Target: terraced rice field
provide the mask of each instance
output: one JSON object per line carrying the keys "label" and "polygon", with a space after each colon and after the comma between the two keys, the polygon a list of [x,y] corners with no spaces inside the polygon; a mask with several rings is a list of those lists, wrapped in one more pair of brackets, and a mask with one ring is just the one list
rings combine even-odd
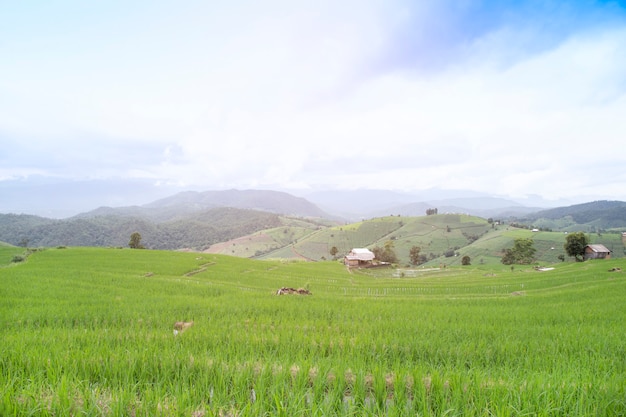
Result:
{"label": "terraced rice field", "polygon": [[[67,248],[38,251],[23,262],[0,266],[0,416],[137,415],[190,416],[327,416],[331,415],[414,416],[566,416],[617,416],[626,414],[626,275],[610,269],[624,267],[622,260],[554,264],[554,270],[538,271],[530,267],[481,266],[407,271],[388,270],[350,271],[337,262],[302,262],[256,261],[219,255],[124,249]],[[313,295],[274,295],[278,287],[308,288]],[[194,322],[190,327],[173,329],[176,321]]]}

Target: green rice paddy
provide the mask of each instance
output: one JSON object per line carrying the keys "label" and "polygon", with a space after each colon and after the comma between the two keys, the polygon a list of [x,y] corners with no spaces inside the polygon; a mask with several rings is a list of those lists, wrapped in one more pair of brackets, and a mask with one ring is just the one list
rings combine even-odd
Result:
{"label": "green rice paddy", "polygon": [[[615,416],[626,415],[626,276],[621,270],[624,260],[557,263],[542,272],[531,267],[494,265],[459,267],[349,271],[338,262],[259,261],[218,255],[161,251],[89,248],[39,250],[20,263],[0,261],[0,416],[337,416]],[[312,296],[274,295],[283,286],[310,289]],[[176,321],[194,321],[194,325],[178,335],[172,330]]]}

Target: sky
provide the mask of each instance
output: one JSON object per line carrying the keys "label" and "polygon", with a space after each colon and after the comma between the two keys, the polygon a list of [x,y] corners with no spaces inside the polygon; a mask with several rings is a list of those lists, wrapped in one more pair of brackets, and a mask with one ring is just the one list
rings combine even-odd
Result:
{"label": "sky", "polygon": [[626,200],[626,1],[344,0],[188,1],[16,1],[0,0],[0,183],[38,178],[64,180],[138,180],[189,189],[386,189],[411,192],[433,188],[464,189],[519,199],[537,195],[547,200],[585,198]]}

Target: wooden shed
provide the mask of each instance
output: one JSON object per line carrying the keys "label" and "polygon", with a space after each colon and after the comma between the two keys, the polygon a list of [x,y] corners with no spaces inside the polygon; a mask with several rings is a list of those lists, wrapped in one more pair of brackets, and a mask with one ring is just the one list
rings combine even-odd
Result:
{"label": "wooden shed", "polygon": [[585,247],[585,251],[584,258],[585,260],[592,259],[610,259],[611,251],[602,244],[590,244]]}
{"label": "wooden shed", "polygon": [[364,267],[372,265],[375,256],[373,252],[366,248],[354,248],[344,257],[344,261],[345,265],[352,267]]}

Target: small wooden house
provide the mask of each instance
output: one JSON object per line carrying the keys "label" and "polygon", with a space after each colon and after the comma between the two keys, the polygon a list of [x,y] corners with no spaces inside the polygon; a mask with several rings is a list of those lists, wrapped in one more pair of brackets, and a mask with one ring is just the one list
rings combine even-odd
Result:
{"label": "small wooden house", "polygon": [[375,257],[373,252],[366,248],[353,248],[344,258],[344,264],[351,267],[364,267],[371,266]]}
{"label": "small wooden house", "polygon": [[590,244],[585,247],[584,260],[592,259],[610,259],[611,251],[602,244]]}

